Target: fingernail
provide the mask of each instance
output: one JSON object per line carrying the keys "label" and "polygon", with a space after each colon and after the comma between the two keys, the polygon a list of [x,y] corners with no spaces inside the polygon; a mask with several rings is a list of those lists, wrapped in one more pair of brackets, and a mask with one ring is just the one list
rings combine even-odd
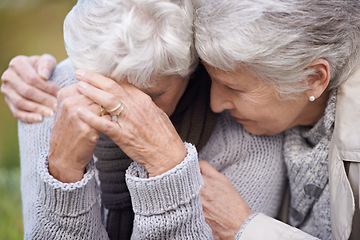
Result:
{"label": "fingernail", "polygon": [[54,105],[53,103],[53,109],[56,110],[58,105],[56,102]]}
{"label": "fingernail", "polygon": [[47,109],[45,111],[45,116],[48,117],[52,117],[54,114],[55,113],[51,110]]}
{"label": "fingernail", "polygon": [[35,116],[34,119],[34,121],[39,122],[40,122],[44,119],[43,118],[42,116]]}
{"label": "fingernail", "polygon": [[85,82],[80,81],[78,84],[78,87],[84,90],[86,90],[89,86],[89,84]]}
{"label": "fingernail", "polygon": [[43,78],[47,80],[50,76],[51,74],[51,72],[49,70],[44,68],[43,70],[42,68],[39,72],[39,75]]}
{"label": "fingernail", "polygon": [[83,77],[85,75],[85,71],[83,70],[76,70],[75,73],[76,78],[78,78],[78,79]]}

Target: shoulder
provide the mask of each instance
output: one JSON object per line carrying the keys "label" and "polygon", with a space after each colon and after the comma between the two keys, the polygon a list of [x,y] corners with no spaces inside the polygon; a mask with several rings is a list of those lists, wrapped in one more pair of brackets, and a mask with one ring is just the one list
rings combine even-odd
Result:
{"label": "shoulder", "polygon": [[62,87],[64,87],[72,84],[77,82],[77,80],[74,75],[74,70],[71,62],[70,59],[65,59],[57,65],[52,74],[50,78],[50,80],[56,83]]}

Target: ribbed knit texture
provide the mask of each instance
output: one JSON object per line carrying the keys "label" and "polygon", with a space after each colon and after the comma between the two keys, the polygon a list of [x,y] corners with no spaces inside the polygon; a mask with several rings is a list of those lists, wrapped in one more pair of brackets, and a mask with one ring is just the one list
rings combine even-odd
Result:
{"label": "ribbed knit texture", "polygon": [[[37,177],[37,163],[40,157],[40,153],[49,150],[49,143],[50,135],[53,124],[53,118],[46,118],[40,123],[35,123],[31,124],[18,121],[18,131],[21,166],[21,188],[23,207],[24,238],[28,240],[28,235],[33,227],[36,218],[35,209],[35,202],[38,195],[36,188],[38,180]],[[74,77],[70,61],[66,60],[58,65],[53,74],[56,76],[56,83],[62,87],[67,86],[78,81]]]}
{"label": "ribbed knit texture", "polygon": [[[272,217],[276,216],[283,197],[283,191],[285,180],[285,168],[282,158],[282,135],[272,136],[254,136],[248,133],[225,112],[219,117],[217,125],[208,143],[199,154],[199,159],[207,160],[216,168],[225,174],[248,203],[252,210],[256,212],[262,212]],[[145,171],[139,164],[132,164],[127,172],[126,178],[131,195],[134,209],[136,213],[135,218],[133,234],[134,239],[213,239],[206,234],[200,236],[200,232],[206,233],[207,226],[201,222],[202,210],[199,200],[200,194],[194,184],[203,184],[198,169],[198,164],[194,165],[188,158],[172,170],[160,176],[148,179]],[[190,202],[188,201],[191,192],[195,194]],[[199,219],[194,219],[190,217],[198,215]],[[150,233],[153,238],[148,237]]]}
{"label": "ribbed knit texture", "polygon": [[336,90],[332,90],[324,115],[317,123],[314,127],[296,127],[287,131],[285,139],[284,150],[285,161],[288,169],[289,182],[291,195],[291,199],[289,213],[289,223],[301,229],[306,232],[323,240],[331,239],[330,202],[328,179],[328,159],[330,143],[334,127],[336,102]]}
{"label": "ribbed knit texture", "polygon": [[[210,239],[212,236],[211,230],[207,224],[205,224],[204,218],[201,213],[202,209],[199,199],[200,192],[203,182],[197,160],[197,152],[194,146],[186,144],[188,154],[184,161],[173,169],[159,176],[152,178],[146,178],[147,173],[141,165],[134,163],[128,168],[126,179],[132,198],[133,207],[135,214],[134,228],[133,232],[132,239],[192,239],[196,240],[205,239]],[[159,232],[159,228],[164,229]]]}
{"label": "ribbed knit texture", "polygon": [[[103,222],[99,205],[97,199],[99,194],[95,179],[96,169],[90,164],[84,177],[80,182],[68,184],[59,182],[48,174],[46,155],[52,124],[52,119],[46,119],[42,123],[34,124],[26,124],[19,121],[19,132],[22,175],[22,193],[24,208],[25,239],[108,239]],[[154,178],[145,178],[146,174],[141,167],[129,169],[127,177],[136,215],[133,239],[212,239],[210,228],[205,222],[200,201],[200,191],[202,184],[202,180],[197,162],[198,158],[195,148],[187,144],[188,154],[183,162],[168,172]],[[201,160],[207,160],[217,169],[227,175],[232,182],[248,202],[253,211],[265,212],[274,218],[281,202],[285,172],[281,154],[283,139],[281,135],[270,137],[257,137],[245,132],[239,124],[232,120],[228,113],[223,113],[220,117],[213,133],[210,139],[199,155]],[[63,85],[67,85],[74,82],[69,61],[59,64],[52,80]]]}
{"label": "ribbed knit texture", "polygon": [[[131,204],[130,195],[125,182],[125,171],[132,161],[109,137],[101,134],[95,149],[94,154],[98,159],[96,164],[99,174],[101,193],[102,191],[101,199],[104,206],[108,211],[106,225],[107,231],[111,240],[115,240],[119,239],[124,240],[130,239],[132,231],[134,216]],[[210,110],[210,77],[202,64],[199,65],[191,77],[184,93],[180,99],[170,119],[180,137],[184,142],[188,142],[194,144],[197,150],[201,150],[205,145],[209,139],[216,125],[217,115]]]}
{"label": "ribbed knit texture", "polygon": [[[245,131],[229,114],[225,112],[218,121],[218,123],[211,138],[199,155],[199,160],[206,160],[219,171],[226,175],[241,195],[247,202],[253,212],[261,212],[269,216],[276,216],[283,197],[285,182],[286,171],[282,156],[283,135],[281,134],[274,136],[255,136]],[[223,142],[218,140],[223,138]]]}

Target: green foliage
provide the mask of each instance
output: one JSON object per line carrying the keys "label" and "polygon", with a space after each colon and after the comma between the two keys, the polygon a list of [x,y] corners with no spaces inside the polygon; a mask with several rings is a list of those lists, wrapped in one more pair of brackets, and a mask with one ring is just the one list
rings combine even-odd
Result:
{"label": "green foliage", "polygon": [[[17,55],[31,55],[49,53],[55,56],[59,62],[67,57],[63,46],[62,27],[63,21],[67,13],[77,1],[75,0],[0,0],[0,77],[4,71],[12,58]],[[17,122],[12,115],[4,100],[4,96],[0,94],[0,239],[9,240],[17,240],[23,238],[22,212],[21,204],[20,185],[19,155],[17,132]]]}
{"label": "green foliage", "polygon": [[0,169],[0,191],[1,195],[0,200],[0,239],[15,240],[23,239],[22,211],[21,205],[20,188],[20,169]]}

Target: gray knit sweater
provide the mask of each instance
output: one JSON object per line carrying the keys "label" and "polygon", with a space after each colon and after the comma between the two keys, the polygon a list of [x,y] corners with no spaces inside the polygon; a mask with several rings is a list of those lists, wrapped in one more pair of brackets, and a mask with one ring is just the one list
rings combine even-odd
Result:
{"label": "gray knit sweater", "polygon": [[337,90],[336,89],[331,92],[324,115],[314,127],[295,127],[285,132],[284,157],[289,178],[291,197],[289,212],[289,223],[301,229],[306,232],[323,240],[331,240],[331,233],[330,208],[330,196],[328,180],[328,163],[330,142],[334,128]]}
{"label": "gray knit sweater", "polygon": [[[199,154],[191,144],[185,143],[188,153],[183,162],[169,171],[153,178],[147,178],[143,167],[133,162],[127,171],[126,180],[131,196],[135,216],[133,234],[133,239],[212,239],[211,229],[205,222],[199,198],[203,183],[198,164],[198,159],[207,160],[218,170],[226,175],[255,212],[261,212],[273,217],[277,214],[282,199],[285,176],[285,168],[282,158],[282,150],[283,136],[254,136],[248,133],[226,113],[220,116],[211,138]],[[52,177],[48,171],[47,154],[49,146],[49,139],[53,122],[53,118],[47,118],[42,123],[30,124],[19,122],[19,134],[22,180],[22,190],[24,221],[25,239],[108,239],[104,224],[104,215],[99,198],[99,191],[94,162],[88,164],[86,173],[81,181],[74,183],[62,183]],[[75,82],[69,60],[59,64],[52,77],[53,81],[63,86],[68,85]]]}

